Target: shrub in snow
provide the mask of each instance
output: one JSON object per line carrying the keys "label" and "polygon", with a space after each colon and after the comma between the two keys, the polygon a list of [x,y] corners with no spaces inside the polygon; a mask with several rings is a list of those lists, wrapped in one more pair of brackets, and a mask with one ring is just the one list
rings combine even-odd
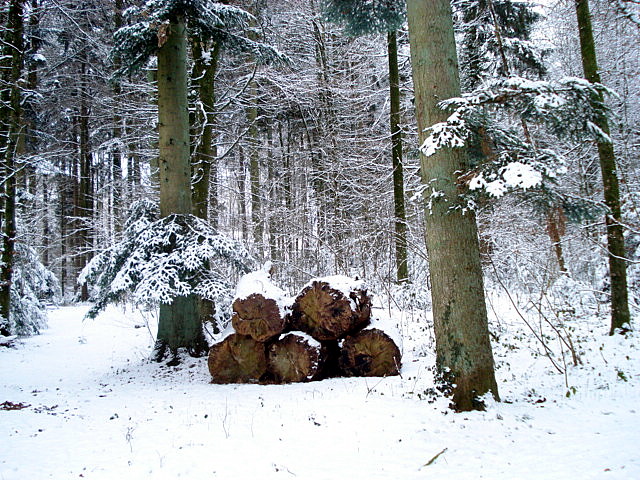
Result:
{"label": "shrub in snow", "polygon": [[171,303],[174,298],[194,294],[215,303],[217,320],[222,323],[228,316],[234,290],[230,280],[233,272],[247,273],[255,263],[245,247],[240,243],[214,231],[208,223],[192,215],[172,215],[159,219],[156,205],[146,199],[133,205],[121,241],[94,257],[81,273],[79,280],[92,286],[96,304],[88,311],[87,317],[93,318],[110,303],[131,301],[136,305],[148,308],[154,307],[161,303]]}
{"label": "shrub in snow", "polygon": [[23,244],[17,243],[15,261],[12,279],[11,294],[10,318],[8,320],[0,317],[0,327],[12,335],[24,336],[38,334],[42,328],[46,327],[47,321],[46,302],[55,301],[59,295],[59,285],[55,275],[41,263],[35,250]]}

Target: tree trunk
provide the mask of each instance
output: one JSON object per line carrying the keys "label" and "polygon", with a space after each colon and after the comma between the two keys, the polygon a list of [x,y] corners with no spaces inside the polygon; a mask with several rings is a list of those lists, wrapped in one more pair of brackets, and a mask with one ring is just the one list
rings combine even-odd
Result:
{"label": "tree trunk", "polygon": [[401,365],[401,355],[398,347],[392,339],[381,330],[375,328],[361,331],[352,336],[348,336],[343,343],[339,360],[340,367],[343,373],[348,376],[390,376],[399,374]]}
{"label": "tree trunk", "polygon": [[[611,319],[610,334],[614,334],[617,328],[624,332],[630,328],[630,314],[628,304],[628,294],[625,252],[623,229],[621,223],[621,209],[618,178],[616,168],[616,161],[613,144],[609,142],[598,141],[597,145],[604,191],[604,201],[609,210],[605,218],[607,234],[609,267],[611,284]],[[576,0],[576,9],[580,41],[582,62],[585,77],[590,83],[601,83],[598,67],[588,0]],[[610,130],[607,118],[603,113],[594,123],[609,136]],[[598,100],[603,101],[602,95]]]}
{"label": "tree trunk", "polygon": [[11,294],[11,286],[13,279],[13,272],[16,235],[16,197],[17,175],[15,154],[20,135],[21,117],[21,108],[19,80],[22,73],[24,48],[23,41],[23,0],[12,0],[9,6],[7,29],[2,53],[10,59],[9,69],[6,74],[2,75],[7,80],[8,97],[3,93],[3,100],[8,100],[9,109],[3,109],[3,116],[0,120],[3,124],[0,134],[3,138],[0,146],[4,148],[2,159],[3,177],[4,211],[2,227],[2,249],[0,275],[0,314],[2,318],[0,325],[4,333],[8,333],[4,325],[9,319],[12,299]]}
{"label": "tree trunk", "polygon": [[367,295],[366,290],[351,290],[348,297],[341,291],[332,287],[329,283],[322,281],[314,281],[301,292],[296,299],[293,307],[292,322],[292,329],[307,333],[317,340],[322,341],[335,340],[343,337],[369,324],[371,311],[371,297]]}
{"label": "tree trunk", "polygon": [[[463,215],[458,207],[459,197],[456,172],[468,170],[468,156],[466,151],[458,149],[443,149],[429,157],[421,156],[421,178],[425,186],[426,218],[426,240],[432,289],[434,324],[436,339],[436,359],[439,372],[445,375],[452,388],[454,409],[461,411],[484,408],[479,397],[490,391],[497,400],[498,393],[489,334],[475,216],[468,212]],[[426,138],[425,128],[445,120],[448,114],[438,107],[438,102],[460,95],[460,83],[450,2],[446,0],[408,0],[407,6],[417,119],[420,143]]]}
{"label": "tree trunk", "polygon": [[[81,57],[81,65],[79,89],[80,104],[78,124],[79,130],[79,176],[77,202],[77,215],[78,219],[77,240],[78,250],[76,254],[76,276],[89,261],[93,244],[93,228],[92,224],[93,206],[92,176],[89,131],[89,113],[90,109],[89,102],[90,96],[87,78],[88,72],[88,62],[85,49]],[[85,282],[80,288],[80,301],[88,301],[88,289]]]}
{"label": "tree trunk", "polygon": [[[167,25],[166,40],[158,52],[158,87],[160,207],[161,217],[176,214],[190,215],[192,211],[188,105],[187,96],[187,49],[185,25],[181,20]],[[175,298],[172,303],[161,305],[160,310],[157,341],[155,352],[155,360],[161,360],[164,356],[167,346],[174,355],[178,348],[186,348],[191,355],[198,356],[206,353],[207,345],[196,309],[196,298],[192,296]]]}
{"label": "tree trunk", "polygon": [[388,52],[390,95],[390,122],[392,149],[393,182],[394,198],[395,228],[396,262],[397,279],[399,283],[406,282],[409,277],[407,259],[407,229],[404,198],[404,188],[402,154],[402,135],[400,125],[400,95],[399,74],[397,54],[397,43],[396,32],[388,32]]}
{"label": "tree trunk", "polygon": [[267,360],[265,344],[257,342],[250,337],[237,334],[232,334],[219,343],[212,346],[209,352],[208,363],[209,371],[212,377],[212,382],[221,384],[236,383],[257,383],[267,371]]}
{"label": "tree trunk", "polygon": [[[192,39],[192,52],[194,63],[192,74],[193,81],[197,84],[200,103],[198,107],[196,124],[198,131],[192,165],[194,181],[192,199],[194,215],[205,220],[209,219],[209,205],[211,172],[215,169],[217,147],[213,140],[213,136],[215,120],[215,94],[214,83],[219,51],[219,45],[215,44],[209,48],[207,57],[203,54],[204,47],[198,39]],[[212,226],[217,229],[217,209],[212,216]]]}
{"label": "tree trunk", "polygon": [[[113,85],[113,92],[115,99],[116,108],[113,117],[113,139],[117,141],[112,153],[112,204],[113,230],[115,234],[119,234],[122,228],[121,208],[122,200],[122,164],[123,152],[121,146],[123,128],[123,120],[119,110],[121,105],[122,87],[117,79]],[[122,13],[124,8],[123,4],[123,0],[115,0],[114,11],[114,27],[116,31],[123,26],[123,18]],[[121,65],[117,59],[113,67],[117,70]],[[131,175],[131,170],[127,175]]]}
{"label": "tree trunk", "polygon": [[271,298],[267,298],[259,293],[254,293],[243,299],[236,299],[233,304],[233,310],[235,314],[232,319],[232,324],[235,331],[240,334],[250,336],[255,340],[261,342],[266,342],[281,334],[284,330],[287,324],[287,319],[281,316],[280,310],[276,300]]}
{"label": "tree trunk", "polygon": [[[198,131],[194,140],[196,146],[192,159],[192,175],[194,179],[192,194],[193,214],[209,222],[210,213],[209,209],[210,187],[212,171],[216,173],[217,147],[213,140],[215,117],[215,94],[214,83],[219,53],[219,47],[217,43],[209,46],[208,55],[204,55],[203,51],[204,47],[202,41],[194,37],[191,42],[193,61],[192,80],[198,87],[198,96],[200,101],[196,108],[197,120],[194,125]],[[216,334],[220,329],[214,319],[215,307],[213,302],[207,299],[199,298],[197,303],[198,313],[201,323],[210,322]],[[218,228],[217,219],[218,211],[217,198],[213,208],[210,222],[214,229]]]}
{"label": "tree trunk", "polygon": [[276,383],[306,382],[324,378],[324,367],[327,354],[320,343],[299,332],[292,332],[270,345],[267,350],[268,358],[268,370]]}

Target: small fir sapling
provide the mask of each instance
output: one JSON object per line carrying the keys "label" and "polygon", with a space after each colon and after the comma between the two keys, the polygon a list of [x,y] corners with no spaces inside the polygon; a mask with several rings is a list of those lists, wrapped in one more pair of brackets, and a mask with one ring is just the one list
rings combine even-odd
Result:
{"label": "small fir sapling", "polygon": [[21,243],[17,243],[11,290],[12,297],[20,300],[11,302],[9,319],[0,318],[0,329],[3,335],[12,335],[25,336],[39,334],[41,329],[47,326],[47,318],[46,303],[51,302],[56,302],[60,294],[59,284],[56,276],[41,263],[34,249]]}
{"label": "small fir sapling", "polygon": [[148,200],[141,200],[133,204],[121,241],[95,256],[81,273],[79,281],[87,281],[93,288],[94,305],[86,316],[93,318],[109,304],[128,301],[142,307],[153,308],[162,303],[170,303],[176,297],[194,294],[214,302],[216,306],[216,319],[220,326],[228,322],[234,287],[229,278],[235,273],[247,273],[253,268],[254,261],[242,244],[216,232],[204,221],[192,215],[172,215],[158,219],[159,212],[156,204]]}

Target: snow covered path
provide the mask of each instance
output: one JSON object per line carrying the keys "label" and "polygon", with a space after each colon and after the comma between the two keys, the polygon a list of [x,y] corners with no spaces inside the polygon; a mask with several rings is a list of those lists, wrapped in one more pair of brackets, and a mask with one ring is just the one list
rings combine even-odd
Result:
{"label": "snow covered path", "polygon": [[[380,379],[334,379],[321,382],[281,386],[237,385],[211,385],[204,358],[174,369],[147,362],[152,339],[140,315],[110,309],[95,321],[81,321],[87,307],[67,307],[50,312],[50,328],[40,336],[21,340],[15,348],[0,348],[0,401],[26,408],[0,411],[0,480],[78,479],[254,479],[470,479],[640,479],[640,355],[637,336],[624,342],[600,338],[602,359],[570,373],[576,393],[567,399],[564,377],[550,372],[544,359],[535,359],[521,350],[509,357],[509,366],[498,369],[503,398],[513,403],[490,404],[488,411],[457,415],[448,411],[444,398],[431,403],[417,396],[431,385],[430,355],[418,354],[419,328],[413,328],[414,345],[405,340],[403,377]],[[624,380],[618,375],[622,361]]]}

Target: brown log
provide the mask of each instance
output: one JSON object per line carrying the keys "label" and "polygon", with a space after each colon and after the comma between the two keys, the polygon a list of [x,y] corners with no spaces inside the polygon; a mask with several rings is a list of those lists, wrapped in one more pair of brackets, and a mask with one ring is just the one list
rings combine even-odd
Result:
{"label": "brown log", "polygon": [[257,383],[267,371],[267,360],[265,344],[255,341],[250,337],[237,334],[232,334],[220,342],[212,346],[209,352],[208,363],[209,371],[212,377],[212,382],[220,384],[237,383]]}
{"label": "brown log", "polygon": [[303,290],[297,298],[293,306],[292,329],[303,331],[319,341],[336,340],[360,329],[369,324],[371,311],[371,298],[364,289],[351,291],[348,298],[339,290],[332,288],[328,283],[320,281],[314,281]]}
{"label": "brown log", "polygon": [[401,364],[401,355],[399,349],[393,340],[381,330],[375,328],[361,331],[352,336],[348,336],[343,343],[339,361],[341,369],[346,376],[383,376],[398,375]]}
{"label": "brown log", "polygon": [[323,377],[325,358],[324,350],[319,343],[302,333],[293,332],[283,336],[268,347],[268,369],[276,383],[306,382],[313,380],[318,380]]}
{"label": "brown log", "polygon": [[284,331],[286,324],[286,319],[282,317],[277,303],[274,299],[266,298],[261,293],[254,293],[243,299],[236,299],[233,304],[233,309],[235,313],[232,319],[232,326],[237,333],[250,336],[255,340],[259,342],[265,342],[276,337]]}

